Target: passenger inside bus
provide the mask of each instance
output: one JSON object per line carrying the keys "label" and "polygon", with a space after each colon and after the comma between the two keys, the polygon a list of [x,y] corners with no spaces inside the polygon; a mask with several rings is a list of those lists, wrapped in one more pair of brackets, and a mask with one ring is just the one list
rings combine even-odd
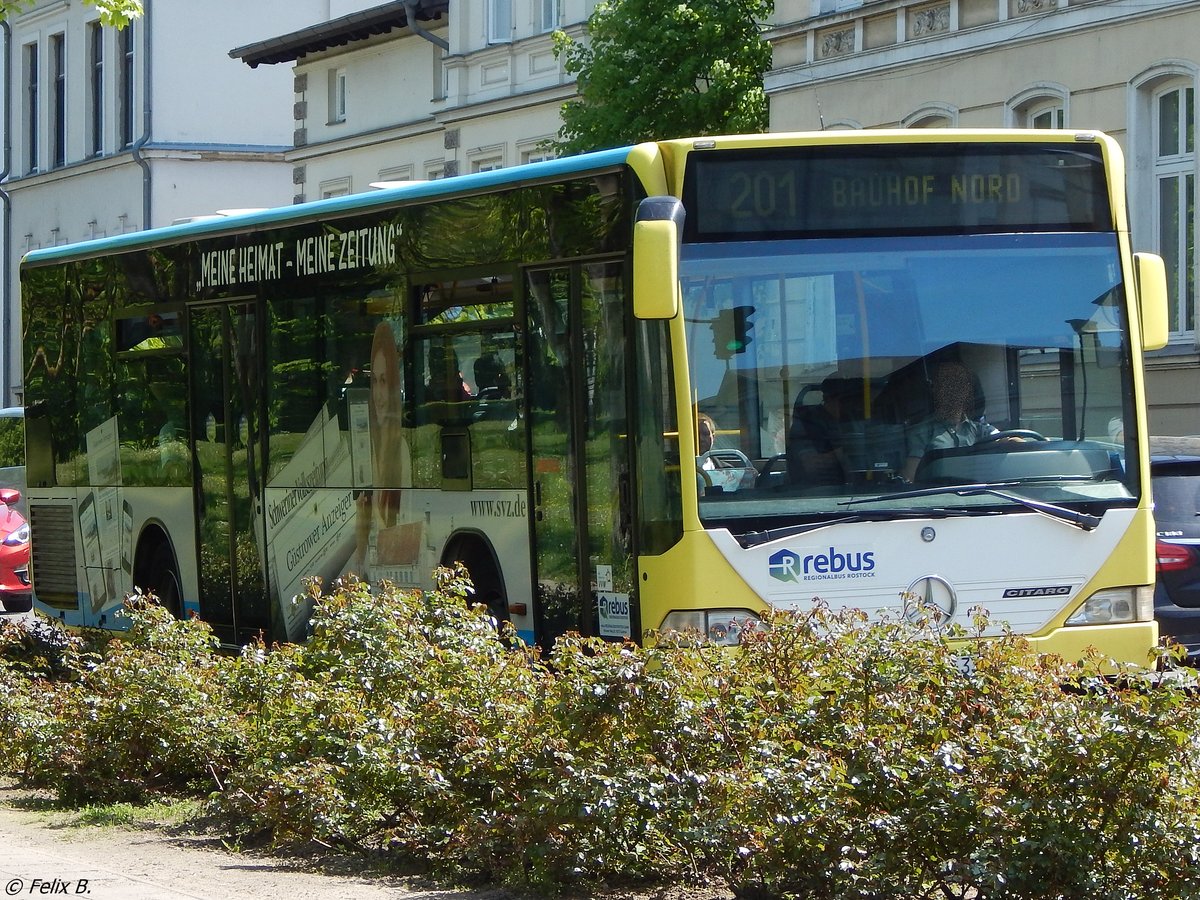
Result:
{"label": "passenger inside bus", "polygon": [[847,379],[830,376],[824,379],[818,389],[822,399],[816,405],[806,402],[811,390],[808,386],[797,396],[787,437],[786,450],[789,477],[792,482],[807,485],[825,485],[845,483],[847,475],[844,453],[842,427],[861,407],[862,383],[860,379]]}
{"label": "passenger inside bus", "polygon": [[698,451],[698,455],[702,455],[708,452],[713,448],[716,432],[716,425],[712,417],[705,413],[699,413],[697,417]]}
{"label": "passenger inside bus", "polygon": [[715,447],[719,431],[713,417],[700,411],[696,416],[697,438],[697,487],[702,495],[712,491],[720,493],[731,493],[754,486],[757,475],[757,470],[747,456],[738,449]]}
{"label": "passenger inside bus", "polygon": [[483,352],[473,364],[473,371],[477,396],[498,399],[506,399],[511,397],[511,380],[506,367],[495,346],[485,338]]}

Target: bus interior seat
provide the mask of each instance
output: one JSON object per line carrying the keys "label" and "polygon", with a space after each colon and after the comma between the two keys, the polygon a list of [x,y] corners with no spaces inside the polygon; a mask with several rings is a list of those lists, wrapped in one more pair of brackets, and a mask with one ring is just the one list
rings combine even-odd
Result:
{"label": "bus interior seat", "polygon": [[[787,439],[788,472],[792,483],[811,485],[845,484],[889,476],[899,471],[903,463],[905,443],[903,424],[892,420],[885,409],[875,402],[876,384],[861,377],[841,377],[829,376],[818,385],[806,385],[797,395]],[[814,393],[821,394],[821,404],[810,402]],[[836,446],[842,452],[836,457],[830,452]]]}
{"label": "bus interior seat", "polygon": [[796,484],[813,485],[839,484],[845,480],[841,465],[831,454],[832,442],[837,440],[838,426],[827,408],[827,403],[842,390],[841,380],[831,376],[818,383],[804,385],[797,393],[785,442],[785,452],[789,481]]}

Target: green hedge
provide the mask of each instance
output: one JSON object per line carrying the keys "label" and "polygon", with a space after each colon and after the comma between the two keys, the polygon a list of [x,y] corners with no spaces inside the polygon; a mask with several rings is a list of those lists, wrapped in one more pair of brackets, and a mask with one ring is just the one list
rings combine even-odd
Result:
{"label": "green hedge", "polygon": [[462,571],[444,574],[437,592],[376,591],[352,580],[317,598],[311,637],[304,645],[252,646],[238,657],[223,655],[199,621],[178,622],[138,597],[127,606],[131,630],[115,636],[71,637],[50,625],[0,630],[0,755],[12,775],[54,788],[70,803],[139,800],[156,793],[203,794],[236,835],[266,835],[283,847],[317,841],[388,854],[399,863],[421,865],[447,879],[476,878],[548,890],[633,879],[654,883],[722,877],[746,897],[1193,898],[1200,895],[1200,708],[1189,672],[1153,682],[1140,672],[1115,680],[1098,678],[1102,660],[1073,665],[1032,653],[1018,637],[980,640],[964,634],[953,646],[919,625],[815,608],[807,614],[776,614],[736,652],[675,645],[646,649],[570,636],[545,659],[470,605]]}

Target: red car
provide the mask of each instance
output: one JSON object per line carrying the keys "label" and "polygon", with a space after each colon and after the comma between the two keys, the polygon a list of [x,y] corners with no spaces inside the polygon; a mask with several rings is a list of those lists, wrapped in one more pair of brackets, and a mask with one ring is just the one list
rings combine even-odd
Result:
{"label": "red car", "polygon": [[17,407],[0,408],[0,601],[7,612],[27,612],[33,607],[29,571],[30,557],[30,529],[25,517],[21,494],[25,486],[24,420],[22,408]]}
{"label": "red car", "polygon": [[30,529],[26,520],[16,507],[20,499],[20,492],[10,488],[0,489],[0,601],[7,612],[28,612],[33,607],[29,573],[30,551]]}

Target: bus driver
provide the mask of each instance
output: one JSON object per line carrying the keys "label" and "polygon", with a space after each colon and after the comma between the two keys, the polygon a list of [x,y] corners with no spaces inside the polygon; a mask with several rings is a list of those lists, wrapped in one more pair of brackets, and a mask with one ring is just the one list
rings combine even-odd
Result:
{"label": "bus driver", "polygon": [[998,433],[998,429],[986,422],[978,410],[974,374],[964,365],[956,360],[939,363],[934,372],[931,384],[932,415],[911,429],[908,437],[907,456],[902,476],[907,480],[913,480],[919,463],[924,454],[933,450],[972,446],[984,438]]}

